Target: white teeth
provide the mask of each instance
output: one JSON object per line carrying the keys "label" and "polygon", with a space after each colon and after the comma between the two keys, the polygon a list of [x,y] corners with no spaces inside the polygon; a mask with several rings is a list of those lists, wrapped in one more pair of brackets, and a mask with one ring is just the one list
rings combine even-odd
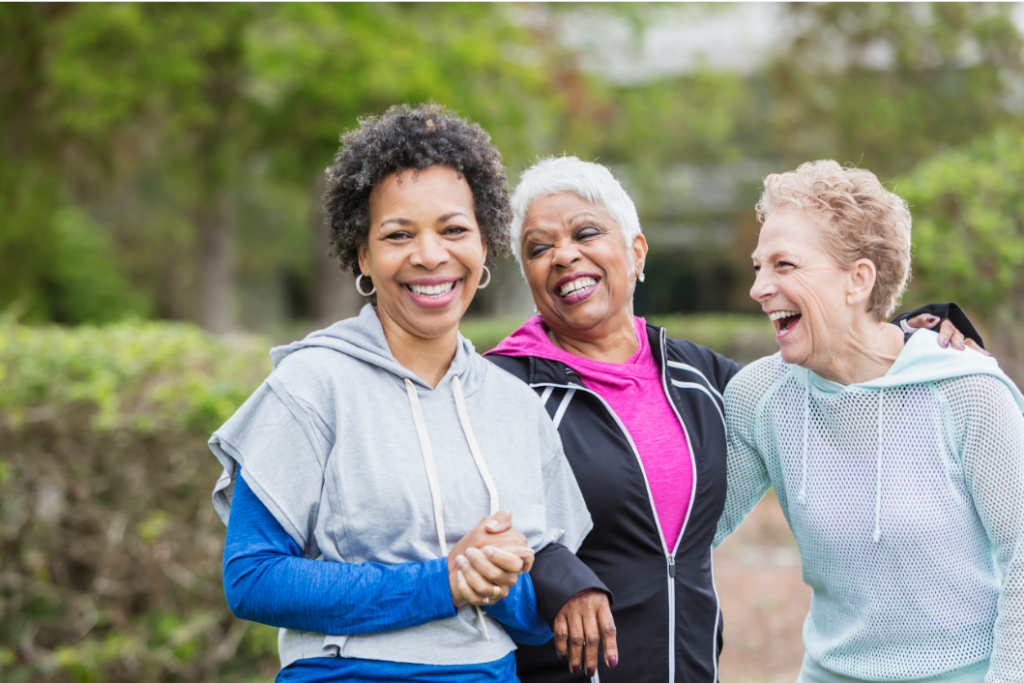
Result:
{"label": "white teeth", "polygon": [[410,289],[416,294],[420,296],[425,296],[437,298],[451,291],[456,282],[450,282],[438,285],[409,285]]}
{"label": "white teeth", "polygon": [[565,284],[560,290],[559,294],[561,297],[565,297],[574,292],[586,289],[597,284],[597,280],[591,277],[580,277]]}
{"label": "white teeth", "polygon": [[769,315],[770,320],[773,321],[797,315],[802,315],[796,311],[777,311],[770,314]]}

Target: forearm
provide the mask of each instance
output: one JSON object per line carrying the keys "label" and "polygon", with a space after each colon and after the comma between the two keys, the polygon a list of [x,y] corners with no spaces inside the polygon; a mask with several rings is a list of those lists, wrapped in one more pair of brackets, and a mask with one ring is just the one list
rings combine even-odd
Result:
{"label": "forearm", "polygon": [[367,634],[407,628],[456,615],[449,587],[445,558],[424,562],[411,562],[388,566],[374,563],[356,564],[317,561],[269,553],[231,558],[225,566],[225,590],[232,613],[241,618],[278,627],[339,635]]}
{"label": "forearm", "polygon": [[386,565],[375,563],[354,564],[311,560],[302,557],[300,548],[247,485],[241,473],[236,481],[224,553],[224,586],[229,605],[237,617],[279,627],[339,635],[372,633],[401,629],[456,615],[448,580],[447,559]]}
{"label": "forearm", "polygon": [[516,583],[509,591],[508,595],[494,605],[485,607],[484,610],[499,622],[514,642],[529,645],[542,645],[554,636],[547,623],[537,609],[536,597],[532,580],[529,574],[521,574]]}

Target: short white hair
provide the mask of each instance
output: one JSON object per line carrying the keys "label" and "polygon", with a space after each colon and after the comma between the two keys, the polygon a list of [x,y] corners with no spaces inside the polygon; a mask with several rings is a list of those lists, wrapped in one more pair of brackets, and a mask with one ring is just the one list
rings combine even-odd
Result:
{"label": "short white hair", "polygon": [[520,240],[523,226],[530,208],[539,200],[545,197],[565,193],[572,193],[584,200],[602,207],[618,222],[628,247],[642,232],[636,208],[628,194],[607,167],[596,163],[583,161],[573,155],[543,159],[525,171],[511,198],[512,213],[511,238],[516,260],[523,272]]}

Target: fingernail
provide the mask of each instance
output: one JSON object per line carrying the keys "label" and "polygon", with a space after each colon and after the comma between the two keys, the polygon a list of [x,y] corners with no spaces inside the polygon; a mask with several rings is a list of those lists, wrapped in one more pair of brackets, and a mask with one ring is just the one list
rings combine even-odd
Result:
{"label": "fingernail", "polygon": [[575,674],[579,674],[581,670],[581,666],[579,665],[574,665],[570,667],[570,669],[571,673],[575,675]]}
{"label": "fingernail", "polygon": [[615,668],[617,665],[618,661],[617,656],[613,655],[609,657],[608,664],[610,668]]}
{"label": "fingernail", "polygon": [[466,562],[466,559],[462,556],[461,555],[456,557],[456,565],[460,568],[464,566]]}
{"label": "fingernail", "polygon": [[949,340],[945,339],[941,339],[940,342],[943,348],[945,348],[949,346]]}
{"label": "fingernail", "polygon": [[461,571],[462,570],[457,570],[457,577],[464,580],[464,576]]}
{"label": "fingernail", "polygon": [[987,356],[991,357],[993,355],[990,353],[986,350],[982,349],[982,353]]}
{"label": "fingernail", "polygon": [[557,656],[561,659],[560,660],[564,661],[567,659],[567,655],[559,653],[556,651]]}
{"label": "fingernail", "polygon": [[471,558],[474,552],[474,548],[467,548],[466,552],[466,556],[467,558]]}
{"label": "fingernail", "polygon": [[933,315],[929,315],[927,318],[928,323],[933,325],[939,321],[938,317]]}
{"label": "fingernail", "polygon": [[596,672],[596,668],[594,667],[589,667],[586,672],[588,677],[592,678],[595,676]]}
{"label": "fingernail", "polygon": [[493,556],[494,552],[495,552],[493,547],[489,546],[485,546],[485,548],[483,549],[486,556],[489,557]]}
{"label": "fingernail", "polygon": [[491,519],[485,524],[486,528],[492,529],[497,529],[499,525],[500,524],[496,521],[498,520]]}

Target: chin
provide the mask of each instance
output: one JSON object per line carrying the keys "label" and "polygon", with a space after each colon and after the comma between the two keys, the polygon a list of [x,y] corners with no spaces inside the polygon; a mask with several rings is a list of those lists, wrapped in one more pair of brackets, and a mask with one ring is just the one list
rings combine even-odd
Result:
{"label": "chin", "polygon": [[787,364],[800,366],[804,367],[804,363],[810,355],[801,345],[790,342],[784,342],[780,344],[780,354],[782,358]]}

